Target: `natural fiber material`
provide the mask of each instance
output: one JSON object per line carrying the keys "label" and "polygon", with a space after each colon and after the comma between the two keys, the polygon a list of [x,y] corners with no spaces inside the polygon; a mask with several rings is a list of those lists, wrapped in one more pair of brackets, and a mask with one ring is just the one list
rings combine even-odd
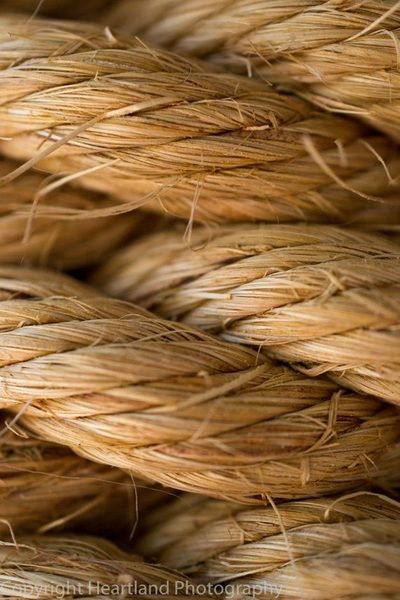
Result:
{"label": "natural fiber material", "polygon": [[[15,270],[11,297],[8,280],[0,277],[0,288],[9,299],[0,306],[0,405],[20,414],[21,420],[46,439],[57,441],[71,447],[78,453],[99,462],[107,463],[175,488],[256,503],[266,494],[288,498],[316,495],[358,487],[367,480],[380,480],[384,486],[398,480],[400,457],[400,412],[376,399],[347,392],[329,381],[309,378],[280,366],[275,366],[252,350],[224,342],[203,332],[158,318],[128,303],[99,296],[61,297],[48,294],[45,289],[32,289],[29,273]],[[52,273],[47,273],[47,281],[52,282]]]}
{"label": "natural fiber material", "polygon": [[170,599],[177,596],[194,597],[190,593],[192,583],[188,579],[163,567],[144,563],[140,558],[123,552],[106,540],[81,536],[71,537],[32,536],[17,539],[17,543],[0,543],[0,598],[33,598],[41,600],[52,598],[84,599],[93,598],[148,598],[153,600],[159,598]]}
{"label": "natural fiber material", "polygon": [[284,503],[279,505],[248,509],[239,506],[192,496],[183,496],[164,509],[149,515],[147,522],[149,530],[139,545],[140,550],[170,566],[184,570],[198,580],[225,584],[227,592],[231,584],[261,590],[255,597],[266,598],[273,597],[273,589],[277,592],[275,597],[324,599],[329,598],[360,598],[366,591],[374,598],[382,594],[400,594],[400,505],[389,497],[362,492],[342,497],[332,497]]}
{"label": "natural fiber material", "polygon": [[326,372],[345,385],[358,391],[374,394],[400,405],[400,245],[380,236],[328,226],[287,225],[245,226],[230,226],[213,232],[203,229],[193,230],[190,248],[183,236],[183,229],[170,230],[150,236],[120,252],[99,270],[96,283],[112,295],[137,302],[163,316],[219,333],[227,340],[253,345],[314,375]]}
{"label": "natural fiber material", "polygon": [[[319,111],[300,99],[272,91],[261,82],[215,70],[209,65],[148,48],[137,40],[117,38],[109,30],[83,24],[4,17],[0,21],[0,132],[2,152],[19,159],[32,159],[29,163],[52,173],[73,175],[83,185],[111,193],[126,203],[118,210],[129,210],[145,203],[159,210],[198,220],[307,220],[351,221],[357,212],[376,205],[379,198],[398,205],[397,183],[392,182],[400,172],[400,161],[396,150],[388,139],[366,130],[361,124]],[[2,177],[2,184],[13,179]]]}
{"label": "natural fiber material", "polygon": [[[93,290],[87,285],[65,274],[54,271],[13,266],[0,265],[0,306],[8,309],[8,301],[20,298],[33,298],[48,297],[57,302],[58,296],[75,298],[84,297],[93,294]],[[7,330],[8,325],[7,314],[5,311],[1,316],[0,327],[1,330]],[[20,324],[26,324],[29,313],[25,314],[19,314],[21,319]],[[36,322],[34,315],[34,302],[26,304],[32,307],[31,315],[32,319],[32,323]],[[9,322],[11,327],[18,327],[18,321],[13,320]]]}
{"label": "natural fiber material", "polygon": [[[343,542],[343,537],[346,533],[354,535],[356,524],[361,529],[365,525],[365,532],[372,525],[374,531],[388,539],[391,532],[400,543],[400,504],[389,497],[370,492],[361,492],[347,495],[301,500],[250,508],[237,504],[209,499],[202,496],[186,494],[144,516],[144,532],[135,547],[145,556],[154,557],[170,567],[193,573],[195,577],[219,582],[243,575],[243,571],[253,572],[263,565],[266,571],[284,564],[292,559],[330,551]],[[284,531],[289,537],[284,545]],[[341,536],[336,538],[332,534],[336,531]],[[346,541],[350,543],[350,535]]]}
{"label": "natural fiber material", "polygon": [[[64,447],[37,439],[32,434],[18,426],[15,431],[9,430],[4,435],[7,420],[0,418],[2,433],[0,440],[0,534],[4,537],[8,534],[18,534],[22,531],[35,532],[65,528],[122,535],[126,541],[134,528],[136,516],[136,506],[135,489],[131,480],[120,471],[85,460],[73,454]],[[151,492],[143,492],[138,485],[138,497],[141,510],[151,499]]]}
{"label": "natural fiber material", "polygon": [[319,106],[334,112],[356,115],[400,141],[400,79],[398,68],[400,33],[400,11],[398,0],[370,0],[359,2],[347,0],[217,0],[212,2],[203,0],[118,0],[103,18],[104,22],[127,30],[156,45],[161,45],[192,56],[204,56],[233,70],[259,76],[263,80],[298,92]]}
{"label": "natural fiber material", "polygon": [[[87,212],[91,209],[96,210],[108,210],[111,203],[101,195],[86,191],[81,192],[68,186],[60,188],[40,199],[35,207],[35,194],[45,185],[46,177],[30,171],[8,185],[0,187],[0,263],[36,264],[52,266],[63,269],[73,269],[95,264],[99,262],[131,235],[141,230],[144,223],[150,224],[149,217],[138,211],[129,215],[87,218]],[[0,160],[0,176],[4,175],[17,166],[12,161]],[[79,219],[80,211],[86,218]],[[72,212],[73,220],[69,219]]]}

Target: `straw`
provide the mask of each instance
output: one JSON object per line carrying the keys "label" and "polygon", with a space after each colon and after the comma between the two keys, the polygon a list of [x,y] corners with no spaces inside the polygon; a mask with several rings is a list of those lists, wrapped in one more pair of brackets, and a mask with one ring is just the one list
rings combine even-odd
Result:
{"label": "straw", "polygon": [[398,597],[400,587],[398,558],[400,554],[400,505],[389,497],[378,494],[360,492],[346,496],[307,500],[249,509],[227,503],[182,497],[164,509],[149,516],[148,523],[152,527],[142,539],[139,548],[147,554],[156,556],[170,566],[182,569],[197,580],[224,585],[226,593],[246,591],[248,597],[311,598],[320,600],[335,598],[364,598]]}
{"label": "straw", "polygon": [[135,0],[118,0],[102,18],[105,23],[127,30],[156,45],[170,48],[179,53],[205,57],[231,70],[250,74],[287,90],[294,90],[318,106],[333,112],[354,115],[399,140],[400,136],[400,79],[398,71],[400,51],[400,4],[398,0],[371,0],[360,2],[308,0],[218,0],[211,2],[200,0]]}
{"label": "straw", "polygon": [[[0,188],[0,263],[33,264],[56,267],[62,269],[74,269],[96,264],[103,260],[128,237],[140,232],[145,224],[150,231],[155,225],[149,217],[138,211],[129,215],[112,216],[93,219],[87,218],[87,213],[91,208],[96,210],[109,209],[111,202],[101,195],[86,191],[82,192],[69,186],[58,188],[41,198],[35,197],[36,192],[43,190],[46,184],[46,176],[30,171],[11,183]],[[5,160],[0,160],[0,177],[15,168],[15,163]],[[86,218],[79,219],[79,210]]]}
{"label": "straw", "polygon": [[[261,502],[265,494],[289,498],[319,495],[358,487],[366,481],[379,480],[385,487],[398,479],[400,452],[400,412],[375,398],[350,393],[323,378],[310,379],[287,368],[270,363],[263,355],[235,344],[230,344],[184,325],[163,320],[130,303],[93,295],[74,297],[48,296],[45,289],[32,290],[31,280],[36,274],[14,269],[13,298],[5,291],[5,300],[0,306],[0,407],[9,409],[24,423],[45,439],[68,445],[79,454],[96,461],[116,466],[170,487],[253,503]],[[0,267],[0,295],[4,286]],[[46,281],[51,282],[53,275],[48,271]]]}
{"label": "straw", "polygon": [[100,268],[94,281],[109,294],[139,303],[163,316],[221,334],[227,340],[252,345],[312,375],[327,373],[342,384],[355,390],[375,395],[400,405],[400,303],[400,245],[381,236],[329,226],[303,225],[271,225],[255,226],[247,224],[227,227],[211,232],[201,228],[193,230],[189,247],[183,236],[183,227],[148,236],[120,251]]}
{"label": "straw", "polygon": [[[94,598],[146,598],[154,600],[163,598],[170,599],[178,596],[195,597],[191,592],[193,585],[187,578],[163,567],[147,564],[138,557],[121,551],[113,544],[103,539],[81,536],[34,536],[18,538],[14,543],[0,543],[0,598],[34,598],[42,600],[53,598],[83,599]],[[209,594],[204,594],[205,599],[210,598]]]}
{"label": "straw", "polygon": [[47,172],[73,177],[75,183],[112,194],[122,202],[121,211],[143,206],[194,220],[223,221],[263,220],[296,221],[300,219],[349,222],[358,211],[388,201],[392,206],[399,183],[400,161],[395,147],[388,139],[372,132],[359,123],[319,111],[303,100],[268,89],[264,83],[216,70],[210,65],[149,48],[133,38],[119,37],[108,29],[80,23],[34,19],[28,22],[22,17],[3,16],[0,21],[0,82],[2,93],[0,104],[0,148],[3,153],[26,162],[24,166],[0,180],[4,185],[30,166],[39,167]]}
{"label": "straw", "polygon": [[[123,536],[126,541],[132,532],[137,517],[136,510],[135,488],[130,478],[121,471],[85,460],[73,454],[64,447],[41,440],[21,427],[8,425],[12,420],[1,415],[0,424],[2,434],[0,438],[0,533],[4,537],[11,533],[47,531],[65,528],[83,531],[108,533]],[[136,486],[140,511],[149,504],[155,494],[148,490],[143,490],[143,484]]]}

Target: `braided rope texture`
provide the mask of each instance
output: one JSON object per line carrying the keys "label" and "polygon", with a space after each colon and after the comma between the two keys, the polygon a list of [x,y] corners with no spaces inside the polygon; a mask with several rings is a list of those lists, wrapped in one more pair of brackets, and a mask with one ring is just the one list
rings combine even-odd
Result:
{"label": "braided rope texture", "polygon": [[[46,184],[46,176],[30,171],[11,183],[0,187],[0,262],[55,267],[61,269],[72,269],[90,266],[99,263],[133,234],[142,230],[144,223],[149,224],[149,218],[139,211],[126,215],[88,218],[92,210],[109,212],[112,203],[101,195],[86,191],[82,192],[69,186],[56,189],[43,197],[37,196]],[[0,177],[15,168],[15,163],[2,159],[0,163]]]}
{"label": "braided rope texture", "polygon": [[397,0],[368,0],[361,2],[354,0],[152,0],[137,0],[133,17],[132,0],[120,0],[102,16],[105,23],[127,30],[156,45],[167,47],[179,53],[207,58],[231,70],[258,76],[268,83],[300,94],[318,106],[334,112],[350,114],[362,119],[400,141],[400,77],[399,73],[400,7]]}
{"label": "braided rope texture", "polygon": [[[34,19],[28,22],[26,17],[2,16],[0,20],[0,132],[2,152],[51,173],[72,175],[78,183],[114,195],[127,210],[146,204],[153,209],[196,220],[221,221],[265,220],[296,221],[300,219],[349,222],[360,212],[375,206],[377,198],[398,208],[397,176],[400,172],[400,163],[395,147],[388,139],[368,130],[360,123],[321,111],[301,99],[268,89],[264,83],[214,69],[210,64],[149,48],[133,38],[118,37],[108,29],[80,23]],[[1,178],[1,183],[10,182],[15,174]]]}
{"label": "braided rope texture", "polygon": [[[171,599],[177,596],[194,598],[190,593],[190,582],[187,578],[161,566],[147,564],[139,557],[121,551],[112,543],[103,539],[91,537],[66,535],[62,536],[28,536],[19,538],[17,543],[1,543],[0,548],[0,597],[10,599],[67,597],[72,600],[94,598],[128,597],[150,599],[161,596],[153,590],[171,589],[163,597]],[[204,599],[211,597],[205,594]]]}
{"label": "braided rope texture", "polygon": [[215,584],[235,584],[235,590],[246,587],[255,593],[258,588],[277,591],[282,598],[310,598],[318,600],[333,598],[394,598],[400,593],[399,573],[400,535],[400,505],[389,497],[366,492],[346,496],[286,502],[275,506],[251,508],[192,495],[186,495],[148,515],[145,521],[148,531],[139,541],[138,548],[144,555],[155,557],[170,567],[179,568],[199,581],[210,581]]}
{"label": "braided rope texture", "polygon": [[[0,495],[1,509],[0,532],[3,541],[11,531],[15,534],[30,532],[45,532],[63,528],[97,533],[101,530],[105,533],[122,535],[126,538],[135,521],[135,505],[132,484],[127,476],[122,471],[84,460],[63,447],[34,437],[31,433],[18,426],[15,431],[9,430],[0,436]],[[139,486],[138,499],[141,508],[150,504],[153,495],[148,491],[142,491]],[[0,420],[2,431],[6,426],[7,422],[4,417]]]}
{"label": "braided rope texture", "polygon": [[130,303],[97,295],[63,275],[0,267],[0,406],[18,414],[21,422],[46,439],[67,445],[84,457],[131,471],[135,475],[175,488],[252,503],[260,502],[266,493],[285,498],[320,495],[357,487],[372,479],[388,486],[398,479],[400,448],[398,444],[400,429],[398,411],[375,398],[352,393],[323,378],[309,378],[287,368],[272,364],[267,358],[251,349],[223,341],[184,325],[163,320]]}
{"label": "braided rope texture", "polygon": [[252,345],[312,375],[327,373],[342,384],[355,390],[379,396],[396,404],[400,403],[400,306],[399,302],[400,268],[400,245],[381,236],[329,226],[305,225],[254,225],[224,226],[215,232],[200,228],[193,230],[189,248],[181,227],[150,235],[120,251],[99,269],[93,281],[109,294],[137,302],[165,317],[221,334],[226,340]]}

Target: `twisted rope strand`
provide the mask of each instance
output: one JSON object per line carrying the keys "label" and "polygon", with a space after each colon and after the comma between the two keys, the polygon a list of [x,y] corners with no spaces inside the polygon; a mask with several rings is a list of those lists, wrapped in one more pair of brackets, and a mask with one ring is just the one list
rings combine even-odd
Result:
{"label": "twisted rope strand", "polygon": [[102,16],[104,22],[136,34],[156,45],[167,47],[179,53],[208,58],[234,71],[256,74],[267,82],[297,92],[318,106],[334,112],[351,114],[363,119],[396,139],[400,139],[399,113],[400,109],[400,77],[398,72],[400,51],[400,3],[396,0],[369,0],[361,2],[349,0],[229,0],[206,2],[202,0],[152,0],[148,2],[136,0],[134,18],[132,12],[132,0],[120,0]]}
{"label": "twisted rope strand", "polygon": [[[79,218],[76,212],[83,212],[87,216],[90,209],[97,210],[108,209],[113,204],[101,195],[86,191],[82,192],[71,187],[58,189],[40,199],[34,194],[44,188],[46,177],[32,171],[25,174],[10,184],[0,187],[0,263],[33,264],[68,269],[80,268],[98,263],[136,231],[140,230],[146,221],[144,215],[139,212],[128,215],[80,219],[78,224],[68,219],[72,210],[75,222]],[[15,163],[5,160],[0,160],[0,177],[8,173],[15,167]]]}
{"label": "twisted rope strand", "polygon": [[[121,471],[84,460],[61,446],[37,439],[24,429],[17,427],[15,432],[11,429],[4,431],[7,426],[7,420],[3,417],[1,421],[2,434],[0,438],[0,467],[1,487],[0,532],[4,537],[10,530],[14,533],[45,531],[66,527],[95,532],[101,530],[126,535],[127,531],[133,526],[135,517],[132,505],[132,485],[128,477]],[[141,506],[145,506],[146,493],[139,493]],[[151,494],[147,493],[149,504],[151,499]]]}
{"label": "twisted rope strand", "polygon": [[[192,585],[189,579],[161,566],[147,564],[139,557],[123,552],[110,542],[99,538],[80,536],[30,536],[19,538],[17,543],[1,542],[0,547],[0,597],[19,599],[23,597],[49,598],[63,595],[72,599],[85,599],[91,597],[103,598],[115,596],[124,597],[142,597],[149,600],[161,596],[171,599],[179,596],[193,598]],[[206,599],[211,597],[204,593]]]}
{"label": "twisted rope strand", "polygon": [[[349,547],[368,543],[393,544],[393,550],[398,546],[400,533],[399,527],[400,505],[389,497],[366,491],[343,496],[301,500],[279,503],[276,512],[272,506],[245,508],[240,505],[186,494],[144,516],[143,533],[137,544],[137,549],[145,556],[153,557],[172,568],[180,569],[201,581],[223,582],[236,581],[244,575],[262,573],[266,576],[285,567],[286,563],[294,559],[301,564],[304,559],[339,553],[347,554]],[[382,591],[378,586],[376,592]]]}
{"label": "twisted rope strand", "polygon": [[215,70],[210,65],[149,48],[135,40],[118,37],[106,29],[80,23],[38,20],[28,22],[18,17],[5,16],[0,19],[1,88],[0,121],[1,151],[13,157],[27,160],[26,165],[0,181],[7,183],[30,166],[37,166],[48,172],[73,175],[83,185],[112,194],[125,202],[127,210],[145,203],[155,209],[198,220],[309,220],[350,221],[360,211],[380,202],[399,205],[394,196],[400,164],[394,147],[386,138],[373,134],[355,122],[321,112],[302,100],[267,89],[263,83]]}
{"label": "twisted rope strand", "polygon": [[[394,599],[399,592],[399,503],[389,497],[365,491],[345,496],[287,502],[249,509],[239,505],[190,495],[185,495],[145,516],[145,531],[137,546],[144,555],[154,557],[173,568],[179,568],[201,582],[223,583],[228,594],[232,590],[249,595],[257,594],[263,597],[279,596],[299,599],[307,597],[323,600],[330,598]],[[368,581],[368,592],[365,596],[365,581]]]}
{"label": "twisted rope strand", "polygon": [[271,363],[253,350],[225,342],[184,325],[162,320],[129,303],[95,295],[94,291],[66,284],[63,297],[32,284],[38,278],[52,283],[52,274],[24,271],[15,270],[12,290],[0,266],[0,288],[5,279],[4,301],[0,303],[0,406],[17,414],[22,422],[45,439],[61,442],[87,458],[125,469],[168,486],[251,503],[260,502],[265,494],[288,498],[316,495],[357,487],[367,480],[379,481],[388,486],[398,477],[399,451],[399,412],[384,405],[378,399],[347,392],[335,384],[320,378],[311,379],[288,369]]}
{"label": "twisted rope strand", "polygon": [[227,340],[252,345],[313,375],[327,373],[344,385],[361,392],[373,394],[399,405],[400,395],[400,306],[398,301],[400,280],[400,246],[380,236],[328,226],[286,225],[242,226],[237,225],[210,232],[200,229],[192,231],[191,248],[184,242],[182,228],[154,234],[122,250],[99,270],[93,281],[109,294],[139,303],[165,317],[218,333]]}

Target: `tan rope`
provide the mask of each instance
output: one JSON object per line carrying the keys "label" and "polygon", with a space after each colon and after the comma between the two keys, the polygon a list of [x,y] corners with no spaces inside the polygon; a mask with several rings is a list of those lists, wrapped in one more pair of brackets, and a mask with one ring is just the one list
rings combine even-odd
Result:
{"label": "tan rope", "polygon": [[183,228],[178,228],[148,236],[122,250],[99,270],[94,282],[112,295],[137,302],[168,318],[176,319],[222,335],[226,340],[250,344],[313,375],[326,372],[345,385],[358,391],[375,394],[396,404],[400,404],[400,303],[400,245],[381,236],[327,226],[303,225],[230,226],[213,232],[202,229],[193,230],[189,248],[183,237]]}
{"label": "tan rope", "polygon": [[[81,536],[38,536],[22,537],[11,543],[0,542],[0,597],[11,599],[32,598],[51,598],[62,597],[74,599],[101,598],[139,598],[152,599],[164,597],[168,600],[178,596],[191,598],[195,597],[191,591],[194,587],[187,578],[163,567],[144,563],[141,558],[121,551],[112,543],[103,539]],[[211,598],[206,592],[204,598]]]}
{"label": "tan rope", "polygon": [[104,22],[136,34],[152,43],[170,48],[178,52],[195,56],[204,56],[230,69],[258,76],[266,81],[298,92],[319,106],[334,112],[351,114],[361,118],[399,140],[400,136],[400,77],[398,71],[400,60],[400,2],[396,0],[369,0],[360,2],[353,0],[219,0],[212,2],[201,0],[119,0],[103,17]]}
{"label": "tan rope", "polygon": [[[129,215],[111,216],[94,219],[88,217],[90,210],[108,210],[112,204],[101,195],[86,191],[82,192],[69,186],[58,188],[38,200],[35,206],[35,199],[46,186],[45,176],[29,171],[10,184],[0,187],[0,263],[7,263],[48,265],[64,269],[78,268],[98,263],[136,231],[141,231],[145,223],[150,226],[149,218],[138,211]],[[15,163],[5,160],[0,160],[0,177],[15,168]]]}
{"label": "tan rope", "polygon": [[[47,531],[62,528],[72,528],[94,532],[100,531],[123,535],[126,541],[137,517],[132,502],[133,488],[128,477],[120,471],[85,460],[73,454],[63,447],[37,439],[18,425],[3,432],[12,419],[3,416],[0,421],[3,430],[0,440],[0,533],[4,538],[10,529],[14,535],[23,532]],[[152,500],[152,492],[144,491],[139,487],[140,510]]]}
{"label": "tan rope", "polygon": [[361,494],[340,498],[326,498],[284,503],[277,506],[278,514],[269,506],[244,510],[237,505],[184,496],[167,507],[149,515],[147,522],[149,530],[139,545],[140,551],[156,557],[167,565],[182,569],[197,580],[223,584],[227,593],[247,589],[247,596],[295,598],[314,598],[320,600],[331,598],[372,598],[396,598],[399,592],[399,566],[398,559],[400,548],[399,504],[387,497],[376,494]]}
{"label": "tan rope", "polygon": [[350,221],[360,211],[381,204],[398,205],[395,181],[400,172],[400,163],[394,146],[385,138],[366,130],[358,123],[317,110],[298,98],[277,93],[260,82],[214,70],[210,65],[149,48],[133,38],[118,38],[108,29],[73,22],[33,20],[3,16],[0,21],[0,81],[2,92],[0,102],[0,132],[2,152],[28,162],[12,174],[1,178],[2,184],[8,183],[30,166],[37,166],[48,172],[74,175],[76,183],[113,194],[124,202],[124,211],[143,205],[196,220],[307,220]]}
{"label": "tan rope", "polygon": [[180,324],[162,320],[127,302],[72,291],[73,285],[65,285],[65,296],[61,297],[50,273],[42,273],[42,280],[52,284],[52,294],[31,283],[39,277],[37,271],[14,271],[12,284],[0,266],[0,293],[5,297],[0,305],[0,406],[18,414],[21,421],[43,437],[69,446],[85,457],[125,469],[171,487],[249,502],[259,502],[265,494],[288,498],[316,495],[357,487],[367,480],[378,480],[387,485],[399,475],[399,412],[374,398],[353,394],[322,378],[311,379],[281,366],[271,364],[263,355]]}
{"label": "tan rope", "polygon": [[[400,546],[400,505],[388,496],[367,492],[340,497],[329,497],[280,503],[275,510],[269,505],[250,509],[236,504],[190,495],[184,495],[144,516],[144,533],[136,545],[138,551],[173,568],[182,570],[199,581],[239,585],[242,577],[253,577],[259,581],[279,580],[290,564],[299,569],[298,575],[291,567],[293,586],[297,580],[296,599],[301,596],[304,575],[313,592],[323,599],[331,571],[337,569],[334,592],[330,598],[340,594],[358,597],[365,590],[363,581],[357,581],[364,571],[367,577],[371,563],[367,559],[360,573],[352,582],[346,581],[340,590],[341,569],[348,566],[357,569],[358,555],[366,545],[376,544],[387,559],[397,557]],[[399,592],[399,564],[388,569],[389,578],[384,584],[380,574],[368,590],[370,594]],[[326,573],[322,569],[313,582],[311,578],[319,562],[330,565]],[[288,592],[283,581],[282,595]],[[311,570],[307,578],[307,566]],[[331,559],[325,563],[324,557]],[[380,561],[376,558],[377,568]]]}

